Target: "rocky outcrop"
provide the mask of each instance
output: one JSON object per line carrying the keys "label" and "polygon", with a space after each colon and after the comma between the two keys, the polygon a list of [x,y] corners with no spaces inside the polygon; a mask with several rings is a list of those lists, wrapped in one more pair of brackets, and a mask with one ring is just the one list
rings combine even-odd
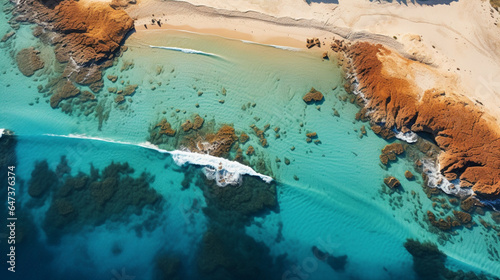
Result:
{"label": "rocky outcrop", "polygon": [[313,103],[322,101],[324,98],[323,94],[315,89],[313,86],[310,91],[308,93],[304,95],[303,99],[307,104],[311,104]]}
{"label": "rocky outcrop", "polygon": [[381,151],[380,159],[383,164],[386,165],[390,162],[388,161],[393,161],[397,160],[397,155],[401,155],[404,151],[404,148],[402,144],[398,143],[391,143],[393,144],[386,145]]}
{"label": "rocky outcrop", "polygon": [[238,138],[235,134],[234,128],[228,125],[224,125],[214,134],[207,134],[206,139],[210,144],[210,149],[209,153],[215,156],[222,157],[227,156],[233,144]]}
{"label": "rocky outcrop", "polygon": [[[110,60],[125,48],[120,46],[126,35],[133,27],[133,21],[124,10],[113,9],[107,2],[81,2],[73,0],[53,1],[25,0],[18,3],[13,13],[17,22],[30,22],[40,25],[34,30],[34,35],[40,37],[42,41],[48,42],[54,45],[55,56],[58,62],[67,64],[61,76],[77,84],[87,86],[96,93],[103,89],[102,70],[112,65]],[[33,71],[28,69],[25,75],[32,75]],[[37,65],[40,69],[44,65],[29,63],[28,65]]]}
{"label": "rocky outcrop", "polygon": [[262,147],[267,147],[268,145],[267,138],[266,140],[265,134],[265,129],[266,131],[269,127],[268,126],[264,128],[264,130],[260,130],[256,125],[252,124],[250,127],[254,130],[255,133],[259,138],[260,143]]}
{"label": "rocky outcrop", "polygon": [[95,62],[101,62],[113,56],[114,52],[118,50],[121,42],[125,36],[133,27],[133,21],[123,10],[115,10],[108,3],[94,2],[90,5],[80,2],[72,0],[61,1],[52,8],[48,7],[41,2],[36,0],[23,1],[16,7],[17,21],[28,21],[36,23],[44,27],[49,31],[55,32],[56,36],[53,41],[56,45],[56,58],[61,62],[66,62],[72,59],[79,65],[89,65]]}
{"label": "rocky outcrop", "polygon": [[306,42],[306,46],[307,48],[311,48],[315,46],[321,47],[321,43],[319,39],[320,38],[313,38],[311,39],[307,39]]}
{"label": "rocky outcrop", "polygon": [[249,137],[246,133],[242,132],[239,138],[239,142],[242,144],[246,143],[249,139]]}
{"label": "rocky outcrop", "polygon": [[44,68],[44,62],[40,59],[39,54],[40,52],[31,47],[23,49],[17,53],[16,58],[17,65],[22,74],[26,76],[31,76],[38,70]]}
{"label": "rocky outcrop", "polygon": [[15,35],[15,31],[13,31],[6,33],[0,40],[0,42],[4,42],[8,41],[11,37]]}
{"label": "rocky outcrop", "polygon": [[497,124],[465,98],[457,95],[447,88],[438,86],[428,89],[422,89],[412,77],[426,73],[433,77],[440,76],[437,71],[418,62],[407,59],[381,45],[375,45],[364,42],[358,42],[349,47],[347,54],[352,61],[353,70],[359,82],[358,88],[368,101],[366,107],[370,112],[371,121],[386,129],[395,128],[403,132],[411,131],[428,133],[433,136],[437,144],[443,151],[439,156],[440,172],[449,180],[460,178],[462,186],[471,186],[475,193],[485,199],[491,199],[500,197],[500,134]]}
{"label": "rocky outcrop", "polygon": [[155,127],[159,127],[160,129],[159,134],[164,134],[168,136],[174,136],[176,132],[175,130],[171,128],[171,125],[165,118],[161,120]]}
{"label": "rocky outcrop", "polygon": [[384,178],[384,183],[389,187],[392,189],[399,187],[401,185],[399,180],[392,176],[391,176]]}
{"label": "rocky outcrop", "polygon": [[193,120],[194,121],[189,120],[189,119],[184,122],[181,126],[184,132],[187,132],[191,130],[197,130],[201,128],[204,122],[204,119],[197,114],[196,114]]}
{"label": "rocky outcrop", "polygon": [[50,104],[52,108],[57,108],[59,104],[62,100],[74,97],[80,94],[80,90],[74,86],[72,82],[68,81],[60,81],[56,87],[55,93],[51,96],[50,100]]}

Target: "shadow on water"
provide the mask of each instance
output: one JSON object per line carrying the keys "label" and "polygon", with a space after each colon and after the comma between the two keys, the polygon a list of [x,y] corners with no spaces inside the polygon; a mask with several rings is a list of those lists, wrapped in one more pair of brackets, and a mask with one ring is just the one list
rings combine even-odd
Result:
{"label": "shadow on water", "polygon": [[376,2],[380,3],[387,2],[391,3],[395,2],[403,5],[414,4],[426,6],[443,5],[449,5],[453,2],[457,2],[459,0],[369,0],[372,2]]}
{"label": "shadow on water", "polygon": [[337,0],[306,0],[306,2],[310,5],[312,3],[318,3],[335,4],[339,4],[339,1]]}

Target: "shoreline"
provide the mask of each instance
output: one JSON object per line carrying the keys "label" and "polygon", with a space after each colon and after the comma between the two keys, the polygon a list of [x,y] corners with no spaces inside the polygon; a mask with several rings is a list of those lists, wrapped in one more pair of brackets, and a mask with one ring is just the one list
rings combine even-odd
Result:
{"label": "shoreline", "polygon": [[[448,80],[450,84],[457,84],[453,90],[456,94],[466,96],[479,108],[490,114],[500,127],[500,84],[494,82],[495,73],[500,73],[500,60],[495,58],[492,62],[491,47],[500,44],[500,40],[490,42],[492,32],[474,33],[467,28],[461,33],[455,28],[432,21],[443,21],[439,16],[426,14],[432,11],[451,10],[451,22],[460,21],[457,17],[465,9],[479,5],[480,0],[475,0],[468,4],[461,2],[444,5],[418,5],[414,4],[404,7],[396,3],[379,4],[356,0],[351,3],[329,4],[312,4],[308,8],[290,0],[290,7],[284,11],[273,10],[261,3],[250,4],[230,10],[224,10],[232,5],[212,0],[169,1],[165,2],[154,0],[140,0],[137,4],[128,6],[125,10],[134,20],[137,33],[159,30],[173,29],[220,36],[230,39],[246,40],[258,43],[306,49],[306,39],[319,38],[322,43],[321,51],[331,53],[330,45],[334,39],[346,39],[352,42],[365,41],[375,44],[379,43],[398,52],[404,57],[419,61],[435,69]],[[481,21],[479,26],[491,23],[499,18],[497,14]],[[484,5],[474,10],[474,15],[483,17]],[[162,27],[150,24],[152,18],[161,19]],[[294,7],[303,9],[303,13],[292,12]],[[412,21],[412,17],[422,19]],[[373,20],[380,20],[374,25]],[[406,14],[410,19],[405,19]]]}
{"label": "shoreline", "polygon": [[[279,18],[253,11],[229,11],[203,6],[197,6],[184,2],[159,2],[152,0],[145,0],[126,10],[136,19],[135,25],[138,33],[175,28],[200,34],[209,34],[231,39],[248,40],[258,43],[306,48],[306,39],[319,37],[321,44],[321,50],[337,58],[341,58],[343,52],[350,53],[346,64],[340,59],[346,74],[345,79],[352,92],[352,81],[349,73],[356,68],[361,68],[363,74],[353,74],[365,93],[369,91],[365,113],[375,110],[376,114],[369,114],[370,124],[383,123],[386,129],[396,128],[404,133],[409,131],[428,132],[433,135],[442,150],[439,156],[440,171],[442,176],[450,181],[460,178],[462,187],[471,187],[480,196],[491,198],[497,195],[500,189],[494,182],[497,175],[495,170],[499,164],[495,159],[497,154],[494,141],[500,134],[500,109],[494,110],[498,96],[495,92],[489,95],[478,90],[479,85],[475,85],[476,91],[472,92],[469,89],[474,87],[468,79],[459,73],[450,73],[441,69],[447,65],[446,61],[440,60],[438,54],[430,55],[423,44],[421,34],[405,34],[406,46],[399,43],[397,37],[392,38],[378,34],[371,34],[365,31],[355,32],[347,32],[347,28],[322,25],[313,19],[303,19]],[[151,9],[158,11],[168,8],[175,15],[158,17],[165,22],[162,28],[149,22],[148,31],[144,26],[154,16]],[[364,48],[350,50],[351,45],[366,44]],[[477,145],[488,147],[488,151],[478,151]],[[351,60],[353,56],[362,58],[355,62]],[[461,116],[457,115],[453,120],[449,118],[461,111]],[[493,63],[482,68],[495,67]],[[287,37],[277,37],[281,34],[287,34]],[[449,53],[458,56],[456,50]],[[337,44],[342,41],[349,46]],[[365,62],[375,64],[364,66]],[[418,45],[417,50],[410,48]],[[235,27],[231,31],[227,26]],[[185,13],[189,10],[189,18]]]}

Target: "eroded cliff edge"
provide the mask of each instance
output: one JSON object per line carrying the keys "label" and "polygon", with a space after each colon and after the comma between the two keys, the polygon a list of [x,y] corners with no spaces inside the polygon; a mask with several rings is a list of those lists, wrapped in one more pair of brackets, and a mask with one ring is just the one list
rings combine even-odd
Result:
{"label": "eroded cliff edge", "polygon": [[470,187],[479,198],[491,200],[500,198],[500,134],[497,122],[467,98],[454,92],[454,88],[439,78],[440,73],[431,67],[404,57],[382,45],[363,42],[357,42],[342,47],[352,67],[351,71],[357,83],[357,89],[367,100],[365,110],[369,115],[372,122],[390,129],[396,129],[403,132],[430,133],[443,152],[439,156],[439,170],[444,177],[451,181],[458,179],[460,187]]}

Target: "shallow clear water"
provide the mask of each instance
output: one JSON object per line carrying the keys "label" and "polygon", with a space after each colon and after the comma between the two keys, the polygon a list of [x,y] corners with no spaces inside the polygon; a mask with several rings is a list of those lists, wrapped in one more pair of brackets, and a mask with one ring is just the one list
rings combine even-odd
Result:
{"label": "shallow clear water", "polygon": [[[105,88],[96,96],[105,102],[111,114],[100,130],[95,115],[85,116],[77,111],[70,115],[51,109],[36,87],[47,80],[41,71],[50,71],[54,65],[49,65],[30,78],[24,77],[17,68],[12,52],[31,45],[41,50],[45,61],[53,59],[51,47],[43,45],[31,36],[30,26],[21,26],[14,37],[0,46],[0,69],[6,72],[0,75],[0,127],[12,130],[17,136],[16,156],[17,196],[18,207],[32,216],[36,237],[18,245],[16,278],[21,279],[61,279],[73,274],[72,279],[129,279],[124,274],[141,279],[152,279],[157,272],[155,263],[160,254],[174,255],[182,261],[183,278],[204,278],[196,270],[198,249],[211,222],[202,209],[207,206],[206,195],[196,181],[203,181],[202,168],[176,165],[169,155],[135,145],[148,140],[149,128],[165,116],[175,129],[195,113],[216,125],[231,124],[238,134],[245,131],[251,139],[240,146],[244,151],[252,144],[256,154],[248,158],[251,166],[255,167],[259,159],[266,161],[267,171],[276,181],[278,210],[256,215],[244,228],[245,234],[269,247],[272,259],[287,253],[286,261],[278,273],[284,279],[415,279],[412,257],[402,245],[409,238],[436,243],[447,256],[447,268],[500,275],[499,260],[490,257],[488,249],[500,245],[496,231],[482,227],[476,214],[473,218],[480,226],[458,230],[445,241],[439,232],[431,231],[425,213],[434,207],[423,191],[421,176],[414,181],[404,180],[404,170],[415,171],[411,162],[402,157],[385,171],[379,164],[380,149],[388,143],[368,129],[366,136],[359,138],[361,122],[354,121],[356,105],[338,100],[344,94],[342,72],[335,61],[322,60],[319,52],[286,50],[216,37],[176,31],[168,31],[132,34],[125,43],[129,49],[103,74],[120,76],[115,84],[105,78]],[[119,215],[99,225],[89,223],[75,232],[64,234],[57,244],[48,241],[43,223],[51,198],[36,207],[27,189],[36,162],[46,160],[50,169],[56,170],[62,156],[66,156],[72,175],[91,172],[91,165],[101,171],[110,164],[127,162],[135,171],[129,175],[137,179],[143,171],[155,176],[149,184],[163,199],[156,208],[147,206],[139,213]],[[313,245],[335,256],[348,255],[344,270],[336,271],[312,255]],[[115,105],[112,94],[107,93],[107,87],[122,87],[121,82],[139,85],[135,94],[123,105]],[[390,174],[402,181],[402,191],[391,194],[382,193],[383,179]],[[312,87],[323,93],[326,100],[319,106],[305,104],[301,99]],[[270,123],[270,128],[266,133],[269,146],[263,149],[251,127],[252,123],[261,128]],[[72,134],[83,135],[130,143],[126,144],[52,136]],[[150,45],[197,50],[211,55],[150,47]],[[317,132],[321,144],[307,143],[305,133]],[[178,148],[175,142],[160,146],[168,151]],[[0,36],[9,31],[9,25],[1,24]],[[132,62],[134,67],[122,71],[122,66]],[[489,212],[482,219],[493,224]],[[181,186],[187,178],[192,179],[184,190]],[[275,137],[274,127],[279,127],[279,138]],[[335,108],[341,117],[333,116]],[[1,273],[11,277],[4,268]]]}

